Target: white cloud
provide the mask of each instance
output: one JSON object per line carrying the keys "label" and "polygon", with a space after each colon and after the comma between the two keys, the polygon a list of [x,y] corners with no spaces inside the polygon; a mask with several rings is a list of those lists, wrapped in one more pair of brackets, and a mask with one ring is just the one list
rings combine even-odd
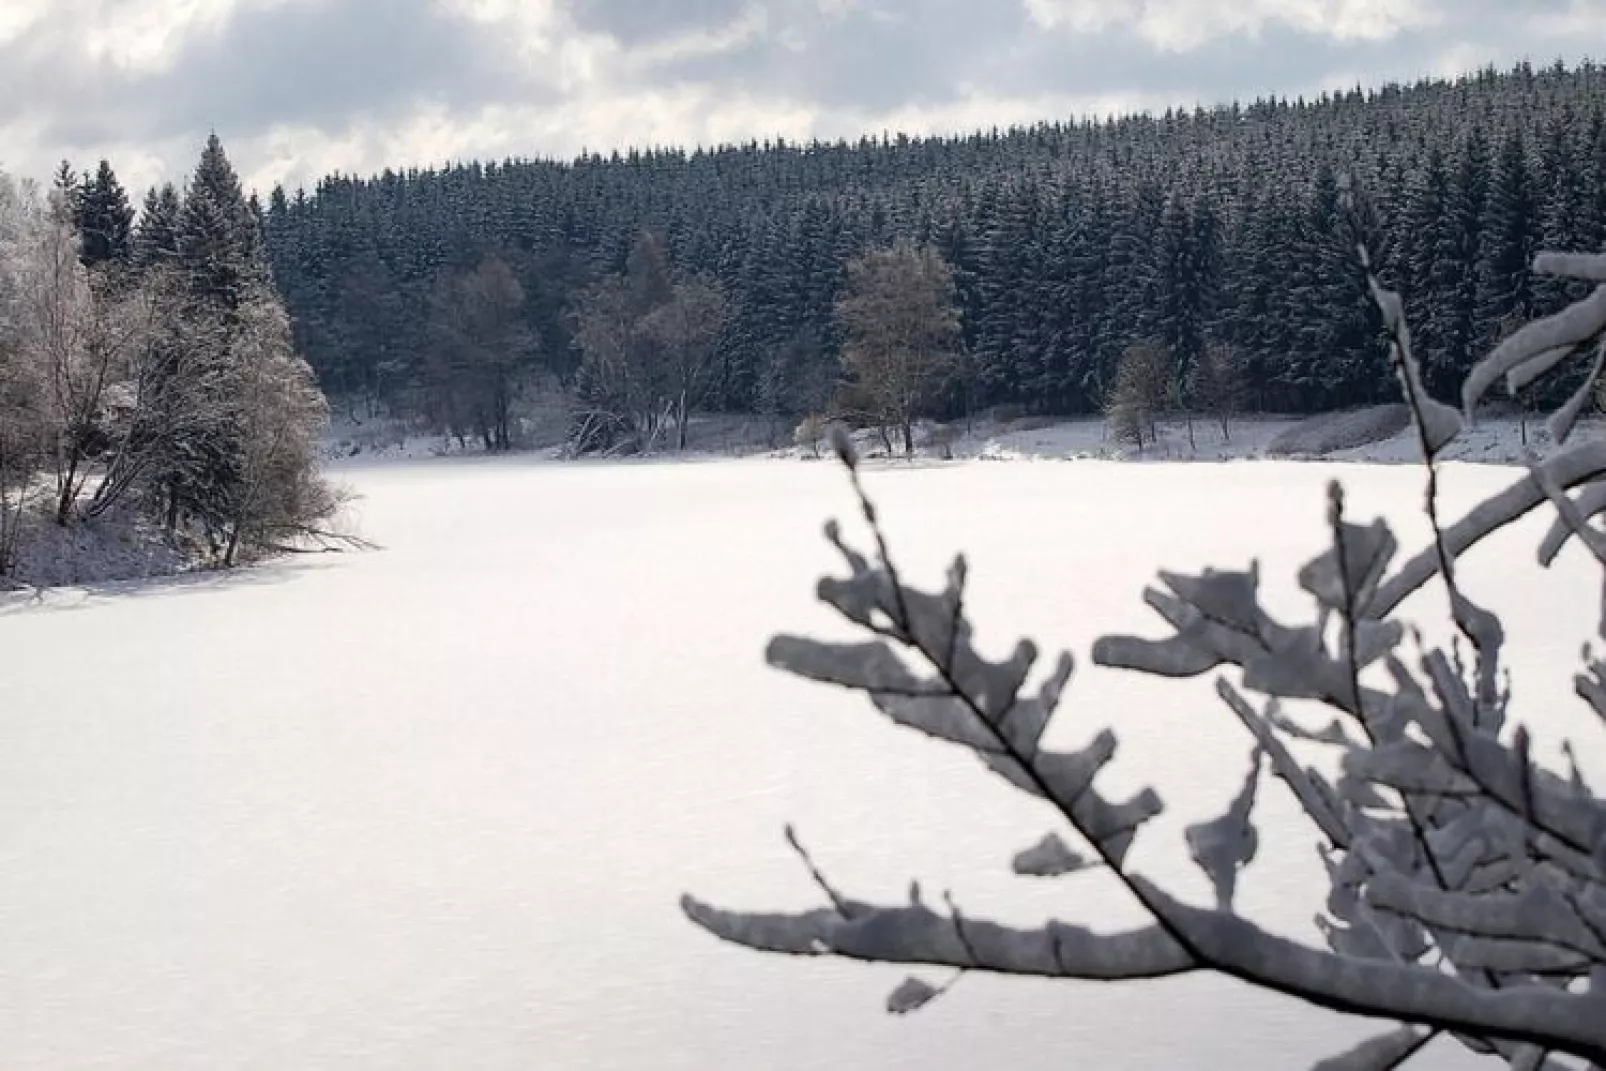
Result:
{"label": "white cloud", "polygon": [[1546,36],[1599,41],[1606,37],[1606,0],[1571,0],[1565,11],[1542,12],[1534,17],[1536,28]]}
{"label": "white cloud", "polygon": [[16,39],[44,18],[50,9],[51,0],[7,0],[6,4],[0,7],[0,44]]}
{"label": "white cloud", "polygon": [[85,9],[78,24],[85,30],[84,48],[90,58],[130,70],[165,70],[185,37],[206,28],[223,25],[232,12],[233,2],[209,3],[204,0],[167,0],[159,4],[126,4],[82,3],[73,5]]}
{"label": "white cloud", "polygon": [[1238,35],[1254,37],[1269,27],[1279,26],[1340,41],[1375,41],[1389,39],[1403,32],[1433,25],[1443,17],[1430,0],[1140,0],[1124,4],[1103,0],[1023,0],[1030,16],[1042,28],[1092,34],[1115,28],[1130,28],[1146,41],[1163,50],[1183,52],[1220,38]]}

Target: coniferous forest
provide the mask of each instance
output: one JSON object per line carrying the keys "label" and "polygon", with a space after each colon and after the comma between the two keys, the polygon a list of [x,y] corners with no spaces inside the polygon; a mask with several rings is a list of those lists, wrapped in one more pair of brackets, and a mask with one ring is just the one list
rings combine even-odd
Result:
{"label": "coniferous forest", "polygon": [[1577,297],[1563,284],[1532,279],[1528,263],[1539,248],[1602,249],[1606,225],[1606,68],[1555,64],[1323,96],[940,138],[889,137],[834,144],[759,143],[708,150],[589,155],[571,162],[509,161],[321,180],[312,192],[275,190],[263,210],[268,252],[302,349],[328,393],[422,414],[484,371],[444,342],[470,296],[492,293],[513,316],[494,330],[495,391],[521,376],[543,374],[584,395],[596,385],[586,373],[577,304],[604,280],[627,275],[644,231],[658,236],[662,271],[718,289],[723,326],[692,403],[703,409],[788,416],[825,411],[843,376],[838,302],[850,259],[901,238],[935,246],[951,267],[963,334],[959,370],[930,405],[938,417],[1003,403],[1063,415],[1105,407],[1122,354],[1140,343],[1165,356],[1181,385],[1208,352],[1231,360],[1241,409],[1304,413],[1394,398],[1383,337],[1355,251],[1364,241],[1385,280],[1404,292],[1430,390],[1450,395],[1474,357],[1509,328]]}

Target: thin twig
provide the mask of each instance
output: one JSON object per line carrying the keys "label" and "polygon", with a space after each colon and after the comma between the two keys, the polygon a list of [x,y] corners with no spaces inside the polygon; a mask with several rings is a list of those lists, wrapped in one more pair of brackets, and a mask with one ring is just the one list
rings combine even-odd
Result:
{"label": "thin twig", "polygon": [[785,836],[788,843],[804,864],[817,886],[825,893],[838,913],[846,920],[854,917],[849,901],[838,893],[825,876],[801,842],[791,824],[785,826]]}

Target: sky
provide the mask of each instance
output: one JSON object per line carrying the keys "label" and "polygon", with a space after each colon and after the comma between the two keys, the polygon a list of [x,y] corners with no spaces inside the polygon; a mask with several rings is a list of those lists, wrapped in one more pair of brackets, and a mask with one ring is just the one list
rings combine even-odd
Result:
{"label": "sky", "polygon": [[159,180],[183,181],[208,133],[217,132],[250,187],[310,185],[329,172],[358,173],[478,158],[557,157],[636,146],[707,145],[777,137],[799,140],[897,132],[924,134],[1283,95],[1468,71],[1487,63],[1577,61],[1606,38],[1606,0],[0,0],[0,170],[43,180],[63,158],[84,170],[107,157],[135,195]]}

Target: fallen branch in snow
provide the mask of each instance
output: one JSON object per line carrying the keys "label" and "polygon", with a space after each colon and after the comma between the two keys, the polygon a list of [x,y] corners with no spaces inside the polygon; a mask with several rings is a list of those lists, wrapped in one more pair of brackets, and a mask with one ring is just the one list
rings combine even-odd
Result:
{"label": "fallen branch in snow", "polygon": [[[1107,869],[1151,920],[1136,931],[1105,935],[1058,921],[1023,930],[927,907],[916,885],[904,905],[869,905],[836,890],[788,831],[831,907],[795,914],[736,912],[684,897],[687,917],[722,939],[763,951],[1094,981],[1135,981],[1201,971],[1220,973],[1330,1009],[1401,1023],[1321,1067],[1398,1067],[1441,1033],[1518,1068],[1558,1066],[1551,1055],[1575,1056],[1606,1067],[1606,807],[1576,770],[1565,778],[1535,765],[1527,729],[1510,725],[1500,622],[1461,591],[1454,566],[1459,557],[1491,533],[1548,503],[1562,508],[1542,553],[1547,561],[1571,535],[1596,548],[1606,541],[1589,523],[1606,508],[1606,444],[1588,444],[1536,465],[1525,479],[1447,527],[1438,519],[1435,459],[1462,428],[1463,418],[1422,391],[1400,299],[1373,281],[1427,469],[1434,546],[1391,573],[1397,543],[1386,523],[1352,524],[1336,484],[1331,495],[1332,546],[1300,570],[1299,583],[1316,605],[1309,619],[1278,622],[1261,604],[1258,571],[1167,574],[1144,597],[1171,627],[1166,638],[1105,637],[1093,649],[1097,663],[1173,678],[1224,670],[1216,689],[1255,747],[1243,788],[1223,816],[1187,828],[1189,851],[1216,891],[1214,908],[1188,906],[1126,864],[1136,833],[1163,805],[1151,788],[1123,802],[1102,795],[1096,778],[1115,755],[1117,736],[1107,729],[1081,751],[1061,752],[1040,745],[1072,672],[1065,655],[1035,691],[1025,690],[1038,653],[1026,640],[1002,663],[976,651],[965,603],[966,563],[957,558],[941,591],[923,591],[903,583],[847,439],[837,439],[875,548],[866,556],[828,526],[849,575],[820,581],[819,596],[869,637],[856,644],[777,636],[767,650],[771,664],[808,679],[861,692],[891,721],[969,750],[1010,785],[1044,802],[1092,855],[1085,856],[1052,834],[1015,857],[1015,872],[1035,878]],[[1269,933],[1233,909],[1239,876],[1257,855],[1253,815],[1262,766],[1290,792],[1320,834],[1331,887],[1320,923],[1328,948],[1311,948]],[[1558,338],[1581,346],[1606,327],[1594,298],[1516,335],[1474,372],[1469,405],[1488,384],[1543,359]],[[1391,616],[1405,598],[1436,576],[1445,583],[1456,627],[1476,656],[1471,667],[1437,649],[1405,654],[1406,628]],[[943,995],[958,976],[941,986],[911,977],[889,999],[889,1010],[905,1014]],[[1606,721],[1606,662],[1591,660],[1575,682],[1578,694]],[[1606,277],[1606,258],[1546,258],[1542,266],[1590,279]],[[1299,764],[1296,748],[1336,749],[1341,773],[1335,781]],[[1336,719],[1323,729],[1307,728],[1281,707],[1302,700],[1325,704]]]}

